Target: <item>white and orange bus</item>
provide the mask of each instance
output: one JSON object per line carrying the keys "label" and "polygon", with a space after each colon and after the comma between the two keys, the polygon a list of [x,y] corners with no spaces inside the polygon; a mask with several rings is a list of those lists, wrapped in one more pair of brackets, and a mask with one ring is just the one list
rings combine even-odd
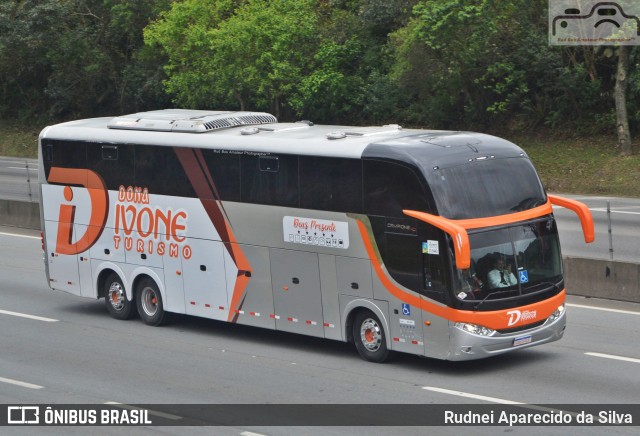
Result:
{"label": "white and orange bus", "polygon": [[552,203],[573,209],[580,216],[586,241],[593,240],[593,220],[583,204],[546,194],[532,163],[520,147],[499,138],[477,133],[402,129],[396,125],[377,127],[316,126],[309,122],[280,123],[268,113],[177,110],[161,110],[117,117],[75,121],[48,127],[40,134],[39,151],[42,226],[47,276],[51,288],[90,298],[105,298],[108,313],[120,320],[138,315],[148,325],[162,325],[177,313],[355,343],[358,353],[366,360],[382,362],[392,350],[450,360],[476,359],[561,339],[565,328],[565,291],[560,247]]}

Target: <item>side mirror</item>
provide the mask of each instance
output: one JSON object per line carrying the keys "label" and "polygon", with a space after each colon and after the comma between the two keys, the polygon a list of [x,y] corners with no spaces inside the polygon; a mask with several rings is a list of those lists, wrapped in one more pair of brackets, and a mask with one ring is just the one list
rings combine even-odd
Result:
{"label": "side mirror", "polygon": [[429,214],[423,212],[408,210],[403,210],[404,214],[425,222],[438,228],[449,234],[453,240],[456,262],[456,267],[461,270],[470,268],[470,244],[468,234],[465,228],[451,220],[442,217]]}
{"label": "side mirror", "polygon": [[585,243],[589,243],[593,242],[595,238],[595,234],[593,218],[591,213],[587,206],[583,203],[570,199],[553,195],[547,195],[552,204],[572,210],[577,214],[580,220],[584,236]]}

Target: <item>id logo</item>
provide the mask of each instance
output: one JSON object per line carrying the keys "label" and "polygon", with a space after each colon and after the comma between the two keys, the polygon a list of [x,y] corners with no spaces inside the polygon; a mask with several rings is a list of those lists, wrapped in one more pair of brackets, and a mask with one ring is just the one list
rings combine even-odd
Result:
{"label": "id logo", "polygon": [[508,326],[512,326],[521,321],[532,320],[537,317],[537,311],[532,311],[526,310],[522,312],[518,310],[512,310],[506,313],[509,315]]}
{"label": "id logo", "polygon": [[[59,223],[55,251],[61,254],[71,255],[81,253],[87,250],[96,243],[103,231],[108,215],[108,193],[104,182],[98,174],[90,170],[84,169],[73,169],[52,167],[48,179],[49,183],[65,184],[64,193],[64,199],[69,203],[74,200],[74,190],[84,189],[88,191],[91,204],[89,205],[91,212],[86,232],[73,243],[73,237],[74,219],[77,205],[71,204],[60,204]],[[68,185],[82,186],[82,188],[74,187]]]}
{"label": "id logo", "polygon": [[9,406],[8,409],[7,424],[11,425],[20,424],[25,424],[36,425],[40,423],[40,411],[38,406]]}

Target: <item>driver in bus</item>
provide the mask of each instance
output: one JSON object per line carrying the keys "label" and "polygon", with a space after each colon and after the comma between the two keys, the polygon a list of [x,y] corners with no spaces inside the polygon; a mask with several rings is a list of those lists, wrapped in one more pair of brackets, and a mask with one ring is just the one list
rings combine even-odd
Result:
{"label": "driver in bus", "polygon": [[511,264],[508,264],[505,269],[503,258],[497,257],[494,263],[494,269],[489,272],[487,276],[488,281],[491,288],[501,288],[511,286],[517,284],[517,280],[512,271]]}

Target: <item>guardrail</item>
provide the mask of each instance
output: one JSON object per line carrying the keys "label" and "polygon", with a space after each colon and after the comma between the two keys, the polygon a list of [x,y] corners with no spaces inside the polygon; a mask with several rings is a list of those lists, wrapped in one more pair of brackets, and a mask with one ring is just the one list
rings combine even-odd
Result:
{"label": "guardrail", "polygon": [[0,199],[34,203],[39,202],[38,171],[38,164],[36,159],[0,157]]}
{"label": "guardrail", "polygon": [[564,268],[565,284],[568,293],[589,297],[610,299],[640,303],[640,264],[617,261],[580,258],[566,255],[563,259]]}

